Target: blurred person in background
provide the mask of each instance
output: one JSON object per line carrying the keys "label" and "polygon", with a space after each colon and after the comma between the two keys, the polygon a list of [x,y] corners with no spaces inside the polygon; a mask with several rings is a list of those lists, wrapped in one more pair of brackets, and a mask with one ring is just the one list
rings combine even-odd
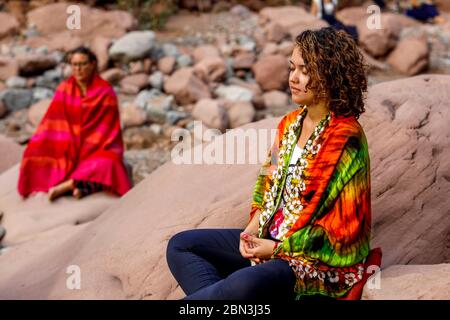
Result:
{"label": "blurred person in background", "polygon": [[313,0],[311,4],[311,14],[319,18],[324,20],[332,27],[338,30],[342,30],[346,32],[357,42],[359,38],[358,32],[355,26],[351,25],[346,25],[337,19],[336,14],[338,4],[338,0]]}
{"label": "blurred person in background", "polygon": [[442,24],[446,21],[440,14],[438,9],[432,0],[408,0],[406,11],[406,15],[410,17],[425,23],[427,22],[431,23]]}
{"label": "blurred person in background", "polygon": [[18,184],[18,191],[24,198],[36,192],[48,192],[48,197],[50,201],[67,194],[79,198],[98,191],[106,191],[120,196],[124,194],[131,188],[132,184],[123,160],[124,149],[119,117],[118,103],[116,95],[112,87],[108,82],[101,78],[97,71],[97,58],[91,50],[85,47],[80,47],[68,53],[67,58],[72,70],[72,75],[58,86],[52,101],[47,111],[28,144],[22,158]]}

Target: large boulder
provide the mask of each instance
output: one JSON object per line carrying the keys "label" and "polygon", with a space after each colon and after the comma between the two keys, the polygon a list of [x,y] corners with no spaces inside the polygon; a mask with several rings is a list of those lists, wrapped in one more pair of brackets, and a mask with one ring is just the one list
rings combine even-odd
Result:
{"label": "large boulder", "polygon": [[[362,299],[367,300],[414,300],[418,299],[423,300],[450,300],[450,263],[443,264],[427,265],[394,265],[389,267],[382,271],[370,280],[371,284],[364,287]],[[377,284],[377,277],[379,277],[379,287]]]}
{"label": "large boulder", "polygon": [[147,57],[150,53],[155,43],[155,33],[152,31],[134,31],[129,33],[128,33],[116,41],[109,49],[109,55],[112,60],[117,60],[121,61],[126,62],[137,60]]}
{"label": "large boulder", "polygon": [[0,149],[2,153],[0,160],[0,174],[2,173],[20,161],[22,156],[23,147],[16,143],[11,139],[3,135],[0,135]]}
{"label": "large boulder", "polygon": [[397,70],[409,76],[415,75],[427,68],[429,60],[430,50],[428,46],[427,37],[421,38],[407,38],[400,41],[397,46],[390,54],[388,57],[387,62],[391,65]]}
{"label": "large boulder", "polygon": [[75,3],[53,3],[33,9],[27,13],[27,20],[29,25],[34,25],[43,38],[51,40],[52,36],[61,32],[61,30],[65,30],[71,34],[80,38],[84,42],[90,42],[95,36],[103,36],[109,38],[117,38],[122,36],[127,32],[137,28],[137,20],[130,14],[124,11],[114,10],[108,11],[94,8],[78,3],[76,5],[80,10],[80,28],[68,27],[68,23],[76,20],[68,20],[69,17],[76,17],[76,11],[68,11],[69,7]]}
{"label": "large boulder", "polygon": [[282,90],[286,87],[288,80],[289,73],[288,66],[288,61],[286,57],[282,55],[278,54],[268,55],[261,58],[253,65],[252,69],[254,73],[256,80],[263,90],[267,91],[272,90]]}
{"label": "large boulder", "polygon": [[315,17],[308,12],[304,9],[298,6],[281,6],[279,7],[266,7],[259,12],[260,18],[262,24],[271,23],[276,23],[280,25],[283,29],[288,31],[291,37],[294,38],[299,34],[305,30],[310,29],[320,29],[329,25],[324,21]]}
{"label": "large boulder", "polygon": [[359,43],[368,53],[374,57],[380,57],[385,55],[396,46],[398,40],[403,26],[400,15],[389,13],[382,13],[380,16],[380,22],[381,28],[373,28],[367,25],[366,19],[359,20],[356,24],[359,34]]}
{"label": "large boulder", "polygon": [[[183,293],[171,275],[166,263],[165,254],[168,239],[177,232],[188,229],[214,227],[244,227],[248,220],[252,191],[257,173],[273,138],[268,134],[265,140],[245,145],[244,154],[250,158],[243,164],[235,165],[238,154],[229,164],[180,164],[170,161],[160,167],[112,206],[101,213],[96,220],[77,226],[72,222],[36,235],[33,239],[11,248],[0,255],[0,298],[5,299],[90,299],[173,299],[182,297]],[[449,262],[448,240],[450,199],[447,195],[450,191],[450,155],[448,118],[450,108],[447,89],[450,84],[450,76],[429,75],[379,84],[370,88],[366,112],[359,118],[368,138],[371,161],[373,228],[372,247],[381,246],[383,251],[383,268],[399,264],[436,264]],[[273,118],[246,125],[215,138],[215,142],[236,143],[236,135],[244,139],[259,129],[274,129],[281,118]],[[76,265],[82,270],[82,290],[67,290],[67,266]],[[13,182],[17,175],[8,176],[1,175],[0,196],[4,187],[13,198]],[[445,266],[436,266],[440,271],[431,274],[434,283],[448,281],[449,273]],[[428,288],[429,278],[414,277],[416,287]],[[197,145],[192,154],[211,154],[206,145]],[[67,213],[59,207],[53,215],[45,217],[51,221]],[[36,220],[45,213],[41,211],[35,215]],[[17,210],[29,203],[17,204]],[[420,298],[420,290],[412,298]],[[390,292],[376,298],[388,297]],[[15,232],[11,224],[11,234]]]}

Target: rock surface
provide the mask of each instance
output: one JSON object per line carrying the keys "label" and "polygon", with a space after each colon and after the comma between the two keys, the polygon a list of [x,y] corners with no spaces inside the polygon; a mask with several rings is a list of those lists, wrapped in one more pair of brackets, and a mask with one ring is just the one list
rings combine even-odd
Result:
{"label": "rock surface", "polygon": [[[99,299],[174,299],[184,296],[167,269],[165,257],[166,244],[170,236],[181,230],[210,227],[243,227],[247,222],[252,189],[260,164],[226,165],[178,165],[170,162],[160,167],[117,202],[102,212],[70,214],[55,205],[53,213],[45,211],[50,208],[42,203],[23,203],[17,197],[14,186],[10,182],[17,178],[17,167],[0,176],[0,210],[5,211],[5,224],[11,238],[21,239],[27,220],[23,223],[9,212],[24,211],[33,206],[34,225],[56,226],[33,236],[33,240],[12,247],[0,255],[0,299],[30,298]],[[450,109],[448,91],[450,76],[427,75],[404,80],[383,83],[370,88],[366,112],[360,118],[369,142],[372,172],[373,246],[381,246],[383,250],[383,268],[399,264],[436,264],[449,262],[449,229],[450,155],[448,119]],[[386,269],[387,289],[395,279],[395,285],[408,284],[411,297],[420,298],[421,288],[429,288],[426,278],[415,277],[416,282],[407,281],[408,275]],[[78,265],[83,271],[82,290],[67,290],[65,285],[67,279],[66,268],[70,265]],[[243,129],[274,129],[280,118],[274,118],[246,125]],[[268,138],[259,150],[256,145],[247,146],[246,154],[257,154],[261,150],[261,162],[272,140]],[[438,264],[439,271],[433,277],[433,283],[448,281],[450,273]],[[88,223],[77,225],[75,221],[86,221],[78,215],[98,218]],[[380,293],[376,298],[390,298],[395,289]],[[228,140],[233,130],[215,139]]]}

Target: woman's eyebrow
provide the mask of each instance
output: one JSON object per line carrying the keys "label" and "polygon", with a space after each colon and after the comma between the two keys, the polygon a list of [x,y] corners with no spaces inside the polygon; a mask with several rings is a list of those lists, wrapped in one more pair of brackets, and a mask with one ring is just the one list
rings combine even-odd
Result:
{"label": "woman's eyebrow", "polygon": [[[303,64],[300,64],[296,66],[300,67],[305,67],[305,65]],[[289,60],[290,63],[294,65],[296,65],[291,61],[293,60]]]}

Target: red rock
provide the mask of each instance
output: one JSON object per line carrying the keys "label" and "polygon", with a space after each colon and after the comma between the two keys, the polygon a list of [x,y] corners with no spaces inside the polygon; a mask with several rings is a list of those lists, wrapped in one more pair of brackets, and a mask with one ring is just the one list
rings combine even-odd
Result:
{"label": "red rock", "polygon": [[129,94],[135,94],[140,93],[138,92],[149,85],[148,76],[147,74],[143,73],[139,73],[137,74],[133,74],[125,77],[120,81],[120,85],[122,92]]}
{"label": "red rock", "polygon": [[173,94],[177,102],[181,104],[186,104],[193,103],[203,98],[210,98],[211,95],[206,84],[201,81],[194,73],[194,68],[181,68],[175,72],[165,81],[164,85],[164,89],[166,93]]}
{"label": "red rock", "polygon": [[196,104],[191,115],[195,118],[202,121],[207,127],[212,128],[218,129],[223,132],[228,127],[229,121],[227,113],[223,105],[219,100],[207,99],[200,99]]}
{"label": "red rock", "polygon": [[397,46],[389,56],[387,62],[391,65],[397,70],[407,75],[412,76],[417,74],[426,69],[428,65],[430,51],[428,45],[426,38],[413,38],[409,39],[407,38],[400,41]]}
{"label": "red rock", "polygon": [[5,81],[9,78],[15,76],[19,75],[19,65],[17,60],[9,57],[4,56],[0,56],[0,80]]}
{"label": "red rock", "polygon": [[255,54],[252,52],[241,52],[243,53],[238,53],[233,59],[233,68],[236,69],[250,69],[254,63],[256,59]]}
{"label": "red rock", "polygon": [[273,91],[266,92],[262,95],[265,107],[269,109],[279,109],[286,108],[288,105],[289,99],[288,95],[284,92],[276,90],[271,90]]}
{"label": "red rock", "polygon": [[251,102],[240,101],[232,103],[228,109],[228,114],[230,121],[230,128],[236,128],[249,123],[253,121],[256,113],[254,108]]}
{"label": "red rock", "polygon": [[227,71],[227,67],[225,61],[220,57],[206,57],[194,65],[194,71],[197,76],[206,82],[218,82],[224,80]]}
{"label": "red rock", "polygon": [[273,90],[282,90],[287,87],[288,79],[288,62],[286,57],[282,55],[279,54],[275,55],[268,55],[261,58],[253,65],[252,69],[254,73],[256,80],[261,87],[264,91]]}
{"label": "red rock", "polygon": [[328,26],[326,22],[313,16],[303,8],[296,6],[281,6],[279,7],[266,7],[259,12],[261,23],[266,24],[264,23],[272,22],[277,23],[281,26],[286,30],[287,30],[293,39],[299,34],[303,31],[309,29],[319,29]]}
{"label": "red rock", "polygon": [[174,70],[176,63],[176,58],[172,56],[167,56],[158,60],[158,69],[163,73],[167,75],[170,75]]}
{"label": "red rock", "polygon": [[[130,14],[124,11],[113,10],[109,11],[93,8],[87,6],[82,4],[76,4],[80,9],[81,24],[79,29],[68,30],[72,34],[77,36],[85,42],[90,42],[95,36],[103,36],[109,38],[117,38],[123,35],[130,30],[136,29],[137,25],[137,20]],[[33,9],[27,13],[27,22],[35,25],[37,29],[43,36],[47,36],[59,33],[63,30],[67,31],[67,20],[68,16],[67,9],[70,4],[64,3],[53,3]]]}
{"label": "red rock", "polygon": [[101,73],[101,77],[107,81],[112,84],[116,84],[120,82],[126,75],[126,74],[122,69],[116,68],[111,68]]}
{"label": "red rock", "polygon": [[96,55],[98,60],[98,69],[101,73],[107,69],[109,57],[108,54],[108,49],[111,43],[111,39],[103,36],[98,36],[93,39],[91,48]]}
{"label": "red rock", "polygon": [[38,74],[43,72],[56,66],[57,62],[52,56],[41,54],[20,54],[15,57],[18,63],[20,73],[25,75],[32,74]]}
{"label": "red rock", "polygon": [[43,46],[47,46],[51,52],[53,50],[58,50],[67,52],[85,44],[82,38],[69,31],[63,31],[61,32],[49,35],[32,37],[26,39],[25,43],[33,48],[37,48]]}
{"label": "red rock", "polygon": [[200,46],[195,48],[192,53],[193,58],[195,63],[196,63],[202,60],[207,57],[220,57],[220,53],[218,49],[215,46],[211,45],[202,45]]}
{"label": "red rock", "polygon": [[0,12],[0,39],[4,37],[11,36],[19,32],[19,23],[15,17],[11,14],[4,12]]}
{"label": "red rock", "polygon": [[[2,100],[0,98],[0,119],[5,115],[6,115],[8,110],[7,109]],[[0,84],[0,91],[3,90]]]}
{"label": "red rock", "polygon": [[358,33],[359,31],[360,44],[372,57],[380,57],[385,55],[396,46],[401,31],[405,23],[405,19],[399,15],[388,13],[382,13],[380,17],[382,29],[369,29],[365,19],[361,20],[357,23]]}
{"label": "red rock", "polygon": [[287,35],[288,37],[288,33],[284,27],[277,22],[269,22],[264,28],[264,32],[265,30],[267,40],[270,41],[277,43],[281,42]]}
{"label": "red rock", "polygon": [[140,126],[146,123],[147,119],[147,116],[146,111],[132,103],[126,103],[120,106],[120,117],[124,127],[127,128],[136,126]]}

